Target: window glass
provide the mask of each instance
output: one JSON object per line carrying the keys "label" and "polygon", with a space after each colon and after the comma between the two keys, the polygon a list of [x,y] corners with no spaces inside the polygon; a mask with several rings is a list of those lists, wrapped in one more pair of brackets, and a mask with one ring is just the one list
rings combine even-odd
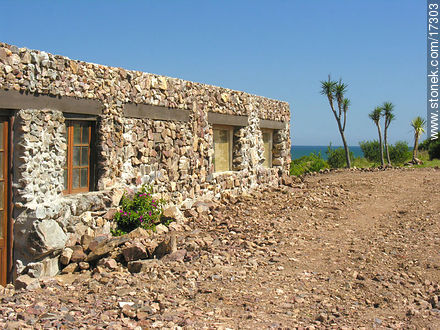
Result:
{"label": "window glass", "polygon": [[82,147],[81,150],[81,166],[88,166],[89,161],[88,156],[88,147]]}
{"label": "window glass", "polygon": [[81,147],[73,147],[73,166],[79,166],[80,164],[80,155]]}
{"label": "window glass", "polygon": [[74,168],[72,172],[73,173],[72,178],[72,188],[75,189],[79,188],[80,186],[80,169],[76,168]]}
{"label": "window glass", "polygon": [[215,172],[230,171],[230,130],[226,129],[214,129],[214,168]]}
{"label": "window glass", "polygon": [[81,171],[81,177],[80,181],[81,185],[81,188],[87,187],[88,183],[88,169],[86,168],[82,168]]}
{"label": "window glass", "polygon": [[74,127],[74,131],[73,134],[74,138],[73,143],[76,144],[81,144],[81,125],[79,124],[74,124],[73,127]]}
{"label": "window glass", "polygon": [[88,144],[89,142],[89,127],[85,126],[84,125],[82,132],[82,144]]}

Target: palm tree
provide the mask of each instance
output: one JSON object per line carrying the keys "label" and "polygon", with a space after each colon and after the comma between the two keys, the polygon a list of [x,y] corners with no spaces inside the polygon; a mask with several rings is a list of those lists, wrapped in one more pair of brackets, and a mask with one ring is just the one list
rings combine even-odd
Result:
{"label": "palm tree", "polygon": [[369,115],[370,119],[372,119],[376,126],[377,126],[379,138],[379,145],[380,151],[381,165],[384,166],[384,160],[383,149],[382,136],[380,126],[380,119],[382,116],[382,108],[380,107],[376,107]]}
{"label": "palm tree", "polygon": [[[349,149],[346,141],[344,131],[345,133],[346,121],[347,113],[350,105],[350,101],[343,97],[347,89],[348,85],[342,82],[342,80],[336,81],[332,81],[329,74],[327,81],[321,81],[321,94],[326,96],[328,100],[331,109],[335,117],[344,147],[346,158],[347,169],[351,167],[350,155],[349,154]],[[336,111],[334,104],[335,100],[337,104],[337,109]]]}
{"label": "palm tree", "polygon": [[391,162],[389,152],[387,137],[387,132],[391,122],[395,119],[395,115],[392,113],[394,109],[394,105],[390,102],[384,102],[383,107],[382,105],[383,112],[384,118],[385,116],[384,136],[384,142],[387,161],[388,165],[391,165]]}
{"label": "palm tree", "polygon": [[414,142],[413,157],[412,162],[415,164],[419,163],[416,157],[417,155],[418,142],[420,135],[421,135],[425,132],[426,120],[419,116],[418,116],[411,121],[411,126],[414,130]]}

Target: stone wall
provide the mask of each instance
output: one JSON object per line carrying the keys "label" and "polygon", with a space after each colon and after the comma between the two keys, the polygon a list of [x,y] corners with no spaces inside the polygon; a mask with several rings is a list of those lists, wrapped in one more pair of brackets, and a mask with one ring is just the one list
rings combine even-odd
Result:
{"label": "stone wall", "polygon": [[38,269],[39,275],[54,275],[58,272],[57,261],[59,252],[64,248],[68,240],[78,240],[88,227],[98,229],[97,223],[90,223],[91,218],[84,219],[90,211],[103,210],[111,204],[106,192],[97,192],[68,196],[63,196],[63,168],[66,158],[65,119],[61,111],[28,109],[18,111],[15,115],[13,131],[14,152],[13,167],[13,208],[15,252],[15,257],[21,267],[27,266],[33,270]]}
{"label": "stone wall", "polygon": [[28,260],[41,259],[53,251],[63,248],[67,239],[66,235],[54,219],[58,217],[60,212],[60,205],[58,201],[62,192],[63,177],[62,168],[64,164],[66,147],[64,135],[65,131],[64,118],[62,112],[47,110],[21,110],[16,115],[13,129],[14,133],[13,189],[15,244],[17,257],[21,260]]}
{"label": "stone wall", "polygon": [[249,115],[256,111],[260,119],[280,121],[288,123],[290,119],[289,107],[287,103],[228,89],[167,77],[137,71],[133,71],[73,60],[63,56],[49,54],[43,51],[31,50],[0,43],[0,89],[8,89],[25,92],[99,100],[102,104],[102,121],[106,123],[100,127],[102,172],[98,186],[102,189],[118,184],[124,162],[118,157],[122,152],[123,142],[121,138],[122,131],[123,105],[127,103],[148,104],[172,108],[190,110],[197,114],[210,112],[234,115]]}
{"label": "stone wall", "polygon": [[[66,156],[65,125],[66,110],[15,108],[13,134],[13,155],[14,251],[18,272],[26,271],[34,277],[56,273],[58,256],[65,245],[79,240],[87,229],[91,235],[106,233],[110,229],[99,213],[118,201],[113,195],[125,187],[138,187],[142,184],[152,184],[156,192],[173,204],[177,204],[203,197],[220,197],[221,193],[237,193],[264,185],[278,185],[282,175],[287,173],[290,159],[289,107],[287,103],[228,89],[152,74],[72,60],[66,57],[0,43],[0,91],[19,92],[23,95],[48,96],[58,100],[92,100],[99,103],[99,111],[96,115],[96,186],[98,191],[73,195],[63,195],[63,167]],[[208,116],[212,113],[248,118],[241,126],[234,126],[233,172],[214,173],[213,158],[213,125]],[[261,127],[264,120],[278,123],[273,139],[273,168],[263,168],[263,147]],[[129,105],[153,106],[164,114],[177,111],[189,113],[187,119],[159,119],[151,117],[143,109],[138,117],[128,116],[126,110]]]}

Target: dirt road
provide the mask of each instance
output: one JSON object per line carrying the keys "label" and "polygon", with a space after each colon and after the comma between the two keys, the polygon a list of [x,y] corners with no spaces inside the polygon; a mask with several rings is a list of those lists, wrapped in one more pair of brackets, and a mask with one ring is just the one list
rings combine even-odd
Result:
{"label": "dirt road", "polygon": [[[392,170],[372,172],[344,171],[307,177],[293,186],[243,196],[213,208],[208,215],[202,214],[189,219],[187,231],[179,233],[178,248],[187,250],[184,261],[159,261],[147,272],[132,274],[122,267],[118,271],[79,275],[75,281],[47,280],[44,288],[29,292],[6,290],[0,301],[0,322],[11,327],[73,327],[122,328],[139,326],[143,328],[246,328],[250,329],[306,327],[365,328],[440,328],[440,170],[420,169],[416,170]],[[123,308],[121,302],[130,303]]]}

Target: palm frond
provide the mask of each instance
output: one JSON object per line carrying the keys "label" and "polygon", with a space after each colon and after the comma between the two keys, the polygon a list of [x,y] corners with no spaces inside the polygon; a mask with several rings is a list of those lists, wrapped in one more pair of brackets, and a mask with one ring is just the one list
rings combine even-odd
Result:
{"label": "palm frond", "polygon": [[390,114],[391,114],[394,109],[394,105],[390,102],[384,102],[382,107],[384,111],[385,117]]}
{"label": "palm frond", "polygon": [[419,116],[418,116],[411,121],[411,126],[413,129],[415,134],[419,134],[418,135],[425,132],[426,120],[423,118]]}
{"label": "palm frond", "polygon": [[343,105],[343,110],[345,114],[347,112],[350,105],[351,105],[351,101],[349,99],[345,98],[342,103]]}
{"label": "palm frond", "polygon": [[369,114],[369,118],[373,120],[376,124],[378,124],[382,115],[382,107],[377,107]]}
{"label": "palm frond", "polygon": [[322,95],[326,95],[328,98],[333,100],[334,98],[335,87],[337,83],[336,82],[331,80],[331,76],[329,75],[327,81],[321,81],[321,90],[320,92]]}
{"label": "palm frond", "polygon": [[335,85],[335,89],[334,94],[335,92],[335,97],[342,106],[343,103],[344,95],[347,90],[348,85],[342,82],[341,78]]}

